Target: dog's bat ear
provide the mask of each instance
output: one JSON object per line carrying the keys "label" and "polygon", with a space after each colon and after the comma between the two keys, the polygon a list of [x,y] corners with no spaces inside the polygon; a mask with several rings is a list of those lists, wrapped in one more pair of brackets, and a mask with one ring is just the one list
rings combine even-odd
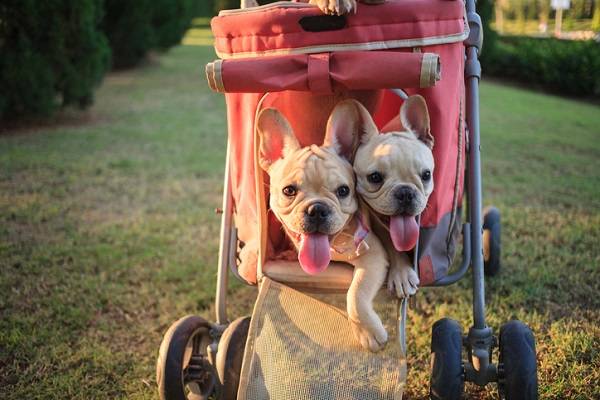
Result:
{"label": "dog's bat ear", "polygon": [[336,145],[336,151],[342,156],[352,162],[353,162],[358,145],[363,135],[378,134],[377,129],[369,113],[364,106],[355,100],[349,99],[338,104],[334,109],[329,119],[326,132],[325,143],[326,146]]}
{"label": "dog's bat ear", "polygon": [[414,95],[407,98],[402,105],[400,112],[400,117],[402,125],[413,133],[421,141],[429,148],[432,149],[434,144],[434,139],[430,132],[430,122],[428,110],[426,103],[423,97],[419,95]]}
{"label": "dog's bat ear", "polygon": [[340,103],[333,110],[328,121],[324,143],[324,147],[332,147],[341,156],[352,162],[358,143],[359,122],[360,118],[357,108],[352,100],[348,100]]}
{"label": "dog's bat ear", "polygon": [[274,108],[266,108],[259,113],[256,124],[258,133],[260,138],[260,157],[259,162],[262,168],[268,172],[272,164],[278,160],[285,157],[286,153],[299,149],[300,147],[291,127],[285,117],[279,111]]}

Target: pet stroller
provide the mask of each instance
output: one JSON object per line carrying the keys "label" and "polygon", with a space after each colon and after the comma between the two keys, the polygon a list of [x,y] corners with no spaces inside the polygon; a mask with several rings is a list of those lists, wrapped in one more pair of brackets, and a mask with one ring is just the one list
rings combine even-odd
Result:
{"label": "pet stroller", "polygon": [[[489,207],[482,214],[478,108],[479,52],[482,42],[481,22],[473,0],[396,0],[377,5],[358,4],[358,12],[340,16],[324,15],[316,6],[295,2],[282,2],[221,12],[212,22],[218,60],[205,67],[210,87],[226,94],[228,140],[216,298],[216,322],[212,324],[194,315],[183,317],[169,328],[161,345],[156,369],[160,398],[169,400],[190,399],[400,399],[406,380],[406,346],[404,337],[407,301],[392,301],[384,289],[374,305],[390,335],[386,348],[375,354],[363,349],[354,341],[344,310],[344,293],[353,277],[351,266],[333,261],[326,270],[314,276],[303,273],[297,261],[284,256],[283,232],[268,208],[266,176],[257,164],[256,115],[283,91],[308,91],[321,96],[341,90],[385,90],[383,102],[373,119],[381,130],[393,124],[405,96],[419,93],[427,101],[434,138],[435,189],[423,214],[419,217],[420,235],[412,256],[422,286],[455,284],[471,267],[473,283],[473,325],[465,336],[459,323],[446,317],[432,326],[430,396],[435,399],[460,399],[465,380],[481,386],[497,381],[500,393],[508,399],[537,398],[536,356],[533,334],[525,324],[514,320],[502,326],[498,340],[484,321],[484,275],[498,273],[500,248],[500,217],[497,210]],[[259,290],[252,316],[230,320],[225,307],[229,272],[244,283],[258,284]],[[462,262],[451,268],[462,235]],[[492,353],[499,346],[498,362],[493,362]],[[466,221],[461,222],[464,201]]]}

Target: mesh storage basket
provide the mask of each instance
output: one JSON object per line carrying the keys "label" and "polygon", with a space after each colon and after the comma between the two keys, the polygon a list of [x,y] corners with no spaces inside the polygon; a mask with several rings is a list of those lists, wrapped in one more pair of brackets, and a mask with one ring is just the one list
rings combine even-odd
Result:
{"label": "mesh storage basket", "polygon": [[352,399],[356,400],[401,399],[406,379],[406,360],[399,345],[397,335],[397,305],[383,289],[375,300],[375,310],[382,319],[389,335],[389,340],[384,349],[376,353],[372,353],[362,348],[354,338],[345,310],[345,293],[312,294],[303,293],[264,277],[254,311],[245,351],[238,400],[268,399],[272,400],[305,399]]}

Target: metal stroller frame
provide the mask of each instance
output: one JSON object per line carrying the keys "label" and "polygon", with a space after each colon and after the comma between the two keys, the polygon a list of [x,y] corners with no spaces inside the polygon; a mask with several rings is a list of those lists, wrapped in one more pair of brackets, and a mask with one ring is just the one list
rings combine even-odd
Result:
{"label": "metal stroller frame", "polygon": [[[482,193],[479,107],[479,81],[481,77],[481,66],[478,58],[483,39],[481,19],[475,9],[475,0],[466,0],[465,7],[470,33],[464,43],[465,53],[465,82],[468,135],[466,144],[467,164],[465,179],[465,197],[467,216],[462,228],[463,251],[461,264],[455,272],[435,282],[432,286],[445,286],[458,282],[472,267],[473,291],[473,324],[464,337],[460,326],[455,320],[443,319],[434,324],[432,332],[432,353],[435,354],[432,373],[444,376],[440,379],[432,377],[431,398],[459,398],[465,380],[483,386],[494,381],[498,383],[500,393],[508,399],[524,399],[537,398],[537,384],[534,339],[530,329],[524,324],[513,320],[501,328],[500,341],[486,324],[484,280],[486,273],[495,274],[498,268],[500,223],[498,211],[494,209],[482,216]],[[214,386],[217,373],[214,369],[220,339],[230,325],[227,313],[228,272],[237,255],[237,229],[233,224],[230,161],[230,145],[228,144],[225,173],[215,306],[216,310],[215,324],[200,323],[201,329],[197,327],[183,334],[181,325],[174,324],[163,340],[157,370],[161,398],[173,400],[186,398],[185,389],[178,395],[180,387],[195,382],[199,382],[193,398],[208,398]],[[179,356],[171,354],[169,347],[185,347],[191,340],[193,344],[193,356],[188,361],[174,369],[181,369],[179,376],[176,371],[165,371],[165,359]],[[401,324],[405,324],[407,304],[404,300],[401,305]],[[491,362],[494,348],[500,346],[499,363]],[[494,253],[490,261],[484,260],[484,245]],[[462,361],[461,351],[462,345],[468,349],[468,360]],[[486,236],[486,240],[494,243],[484,243],[483,229],[491,230],[491,235]],[[207,344],[206,335],[208,331],[212,340],[205,351],[201,348]],[[205,337],[201,342],[192,338],[199,333]],[[249,5],[250,0],[241,0],[242,9]],[[459,388],[451,390],[447,389],[458,383]],[[401,338],[403,350],[405,348],[404,338]]]}

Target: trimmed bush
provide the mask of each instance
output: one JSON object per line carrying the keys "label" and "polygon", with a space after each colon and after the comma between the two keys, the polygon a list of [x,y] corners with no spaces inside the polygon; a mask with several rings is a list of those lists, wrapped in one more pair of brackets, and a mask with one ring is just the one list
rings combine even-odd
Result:
{"label": "trimmed bush", "polygon": [[154,15],[153,0],[105,0],[105,15],[102,25],[102,29],[108,38],[113,56],[113,67],[118,68],[128,68],[136,65],[145,58],[150,49],[154,47],[154,39],[152,23],[152,16]]}
{"label": "trimmed bush", "polygon": [[[239,8],[240,6],[240,0],[214,0],[214,9],[215,13],[217,13],[222,10],[233,9]],[[262,2],[261,0],[259,4],[263,4],[263,0]]]}
{"label": "trimmed bush", "polygon": [[493,1],[489,0],[479,0],[476,4],[476,11],[480,16],[482,21],[483,43],[483,47],[480,51],[480,60],[483,64],[494,57],[498,34],[490,27],[490,22],[494,16]]}
{"label": "trimmed bush", "polygon": [[192,19],[195,15],[192,0],[154,0],[154,11],[152,21],[152,25],[154,29],[155,41],[155,46],[160,49],[166,49],[180,43],[181,39],[191,24]]}
{"label": "trimmed bush", "polygon": [[567,41],[554,38],[539,38],[515,36],[511,37],[499,37],[493,59],[483,64],[484,74],[514,79],[528,85],[538,87],[546,91],[559,94],[600,98],[600,47],[600,43],[593,41]]}
{"label": "trimmed bush", "polygon": [[42,2],[34,0],[6,0],[0,8],[0,85],[2,92],[0,99],[0,120],[9,120],[21,117],[49,115],[60,107],[75,106],[83,108],[91,104],[93,99],[93,91],[101,82],[102,78],[110,65],[110,51],[107,40],[97,27],[102,17],[101,0],[47,0]]}
{"label": "trimmed bush", "polygon": [[193,0],[105,0],[105,10],[106,14],[102,24],[102,28],[109,40],[113,53],[113,68],[127,68],[134,67],[144,60],[150,50],[155,49],[164,50],[178,44],[189,27],[196,11]]}

